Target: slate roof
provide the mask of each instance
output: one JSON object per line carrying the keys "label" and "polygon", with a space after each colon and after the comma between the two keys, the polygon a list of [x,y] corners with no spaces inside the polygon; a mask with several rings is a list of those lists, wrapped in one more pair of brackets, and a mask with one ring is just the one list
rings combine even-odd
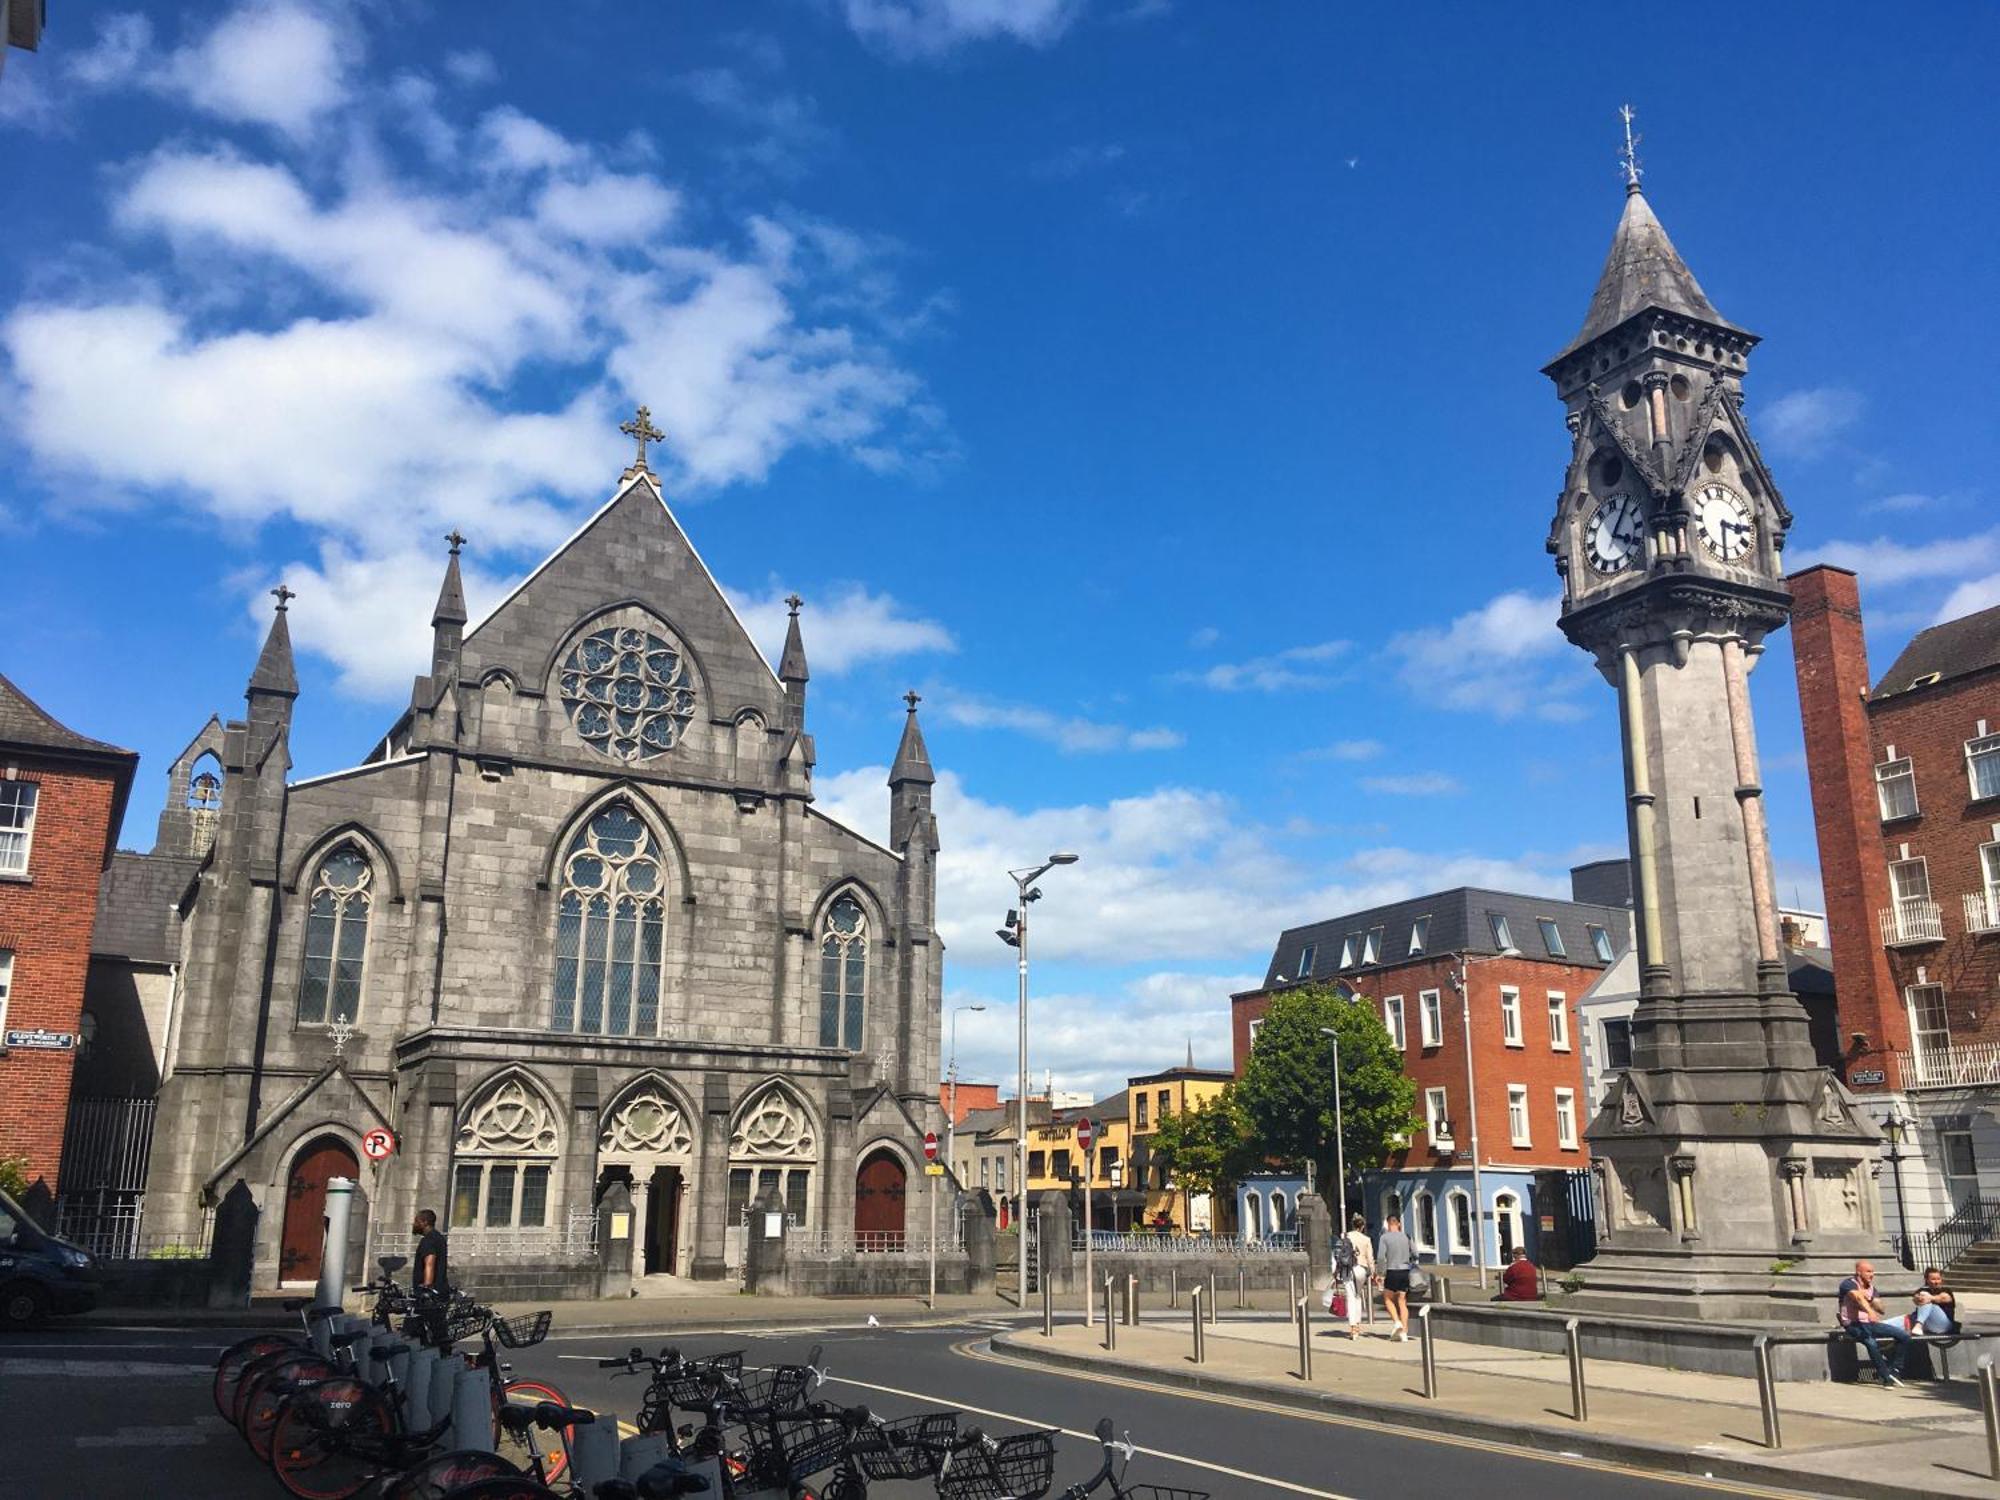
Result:
{"label": "slate roof", "polygon": [[1870,699],[1877,701],[1930,683],[1923,681],[1935,673],[1940,681],[1947,681],[2000,665],[2000,604],[1926,629],[1912,639],[1874,688]]}
{"label": "slate roof", "polygon": [[94,956],[119,957],[133,962],[166,965],[179,960],[170,913],[181,902],[202,861],[197,857],[118,851],[101,878],[91,952]]}
{"label": "slate roof", "polygon": [[1580,332],[1556,357],[1557,362],[1648,308],[1659,308],[1741,334],[1746,332],[1721,317],[1681,258],[1642,193],[1635,186],[1629,190],[1613,242]]}
{"label": "slate roof", "polygon": [[135,752],[81,735],[58,722],[4,675],[0,675],[0,743],[83,754],[138,758]]}
{"label": "slate roof", "polygon": [[[1627,943],[1632,915],[1628,908],[1475,888],[1461,887],[1350,913],[1286,931],[1279,938],[1264,982],[1267,988],[1282,982],[1357,976],[1415,959],[1456,953],[1491,954],[1499,952],[1488,914],[1504,916],[1513,946],[1529,959],[1551,959],[1582,967],[1605,968],[1587,929],[1592,925],[1605,929],[1614,954]],[[1563,955],[1549,953],[1537,922],[1544,916],[1555,922]],[[1376,963],[1361,963],[1368,933],[1380,928]],[[1430,919],[1420,954],[1410,953],[1414,928],[1420,918]],[[1343,947],[1350,936],[1354,941],[1349,963],[1342,965]],[[1302,962],[1312,948],[1310,965]]]}

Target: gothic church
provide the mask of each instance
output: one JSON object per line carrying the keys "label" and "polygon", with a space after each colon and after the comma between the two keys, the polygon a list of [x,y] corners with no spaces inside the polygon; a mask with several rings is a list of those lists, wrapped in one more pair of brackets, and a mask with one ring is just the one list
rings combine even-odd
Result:
{"label": "gothic church", "polygon": [[[891,775],[891,842],[885,847],[816,810],[798,599],[775,675],[669,511],[642,446],[611,500],[482,621],[468,628],[455,535],[435,611],[432,663],[386,736],[357,767],[293,781],[288,741],[298,697],[283,589],[238,722],[209,724],[172,768],[157,859],[198,860],[180,904],[178,965],[144,1202],[147,1234],[197,1234],[202,1216],[240,1178],[260,1202],[258,1288],[313,1279],[326,1178],[355,1175],[367,1195],[375,1250],[402,1250],[413,1209],[434,1205],[448,1221],[461,1280],[585,1255],[596,1196],[615,1177],[631,1185],[635,1274],[724,1277],[736,1263],[751,1198],[775,1191],[800,1226],[839,1238],[852,1228],[900,1237],[904,1183],[920,1173],[923,1132],[941,1125],[936,1098],[941,992],[931,768],[912,699]],[[363,1138],[377,1126],[394,1133],[396,1153],[375,1165]]]}

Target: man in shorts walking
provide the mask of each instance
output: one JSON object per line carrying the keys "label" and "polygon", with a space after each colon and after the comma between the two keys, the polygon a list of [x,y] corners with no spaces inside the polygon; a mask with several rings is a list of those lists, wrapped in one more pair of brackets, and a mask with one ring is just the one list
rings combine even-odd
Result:
{"label": "man in shorts walking", "polygon": [[1413,1245],[1403,1230],[1400,1214],[1389,1214],[1376,1249],[1376,1260],[1385,1306],[1395,1326],[1390,1338],[1407,1342],[1409,1317],[1407,1298],[1414,1259]]}

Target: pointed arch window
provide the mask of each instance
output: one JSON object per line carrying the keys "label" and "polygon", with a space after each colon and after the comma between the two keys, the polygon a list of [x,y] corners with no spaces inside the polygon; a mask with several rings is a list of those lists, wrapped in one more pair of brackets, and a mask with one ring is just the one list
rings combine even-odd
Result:
{"label": "pointed arch window", "polygon": [[820,1046],[861,1050],[866,1008],[868,926],[865,912],[853,893],[843,893],[828,909],[820,941],[821,963]]}
{"label": "pointed arch window", "polygon": [[500,1229],[539,1228],[548,1223],[552,1180],[561,1142],[556,1113],[546,1099],[520,1076],[509,1074],[487,1088],[462,1119],[455,1142],[450,1225],[455,1229]]}
{"label": "pointed arch window", "polygon": [[297,1008],[299,1025],[319,1025],[357,1019],[364,978],[368,928],[373,899],[373,870],[366,856],[352,843],[344,843],[323,860],[314,877],[309,900],[304,949],[304,967]]}
{"label": "pointed arch window", "polygon": [[656,1034],[664,965],[664,876],[657,837],[629,805],[621,800],[596,813],[572,841],[563,859],[557,919],[555,969],[552,988],[551,1029],[563,1032],[650,1036]]}

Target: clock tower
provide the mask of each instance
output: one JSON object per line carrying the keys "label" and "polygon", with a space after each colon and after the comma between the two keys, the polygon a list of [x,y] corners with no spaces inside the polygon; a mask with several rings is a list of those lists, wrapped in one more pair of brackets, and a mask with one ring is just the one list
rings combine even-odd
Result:
{"label": "clock tower", "polygon": [[1791,607],[1780,560],[1791,518],[1744,418],[1742,385],[1756,337],[1721,316],[1680,257],[1642,192],[1631,157],[1623,213],[1581,331],[1545,369],[1565,406],[1572,452],[1547,545],[1564,584],[1561,630],[1594,661],[1618,697],[1639,968],[1631,1066],[1608,1092],[1587,1132],[1597,1177],[1600,1256],[1579,1270],[1586,1288],[1572,1302],[1678,1317],[1698,1303],[1709,1316],[1823,1319],[1836,1282],[1857,1257],[1884,1253],[1875,1169],[1879,1132],[1812,1052],[1805,1010],[1788,989],[1747,678]]}

